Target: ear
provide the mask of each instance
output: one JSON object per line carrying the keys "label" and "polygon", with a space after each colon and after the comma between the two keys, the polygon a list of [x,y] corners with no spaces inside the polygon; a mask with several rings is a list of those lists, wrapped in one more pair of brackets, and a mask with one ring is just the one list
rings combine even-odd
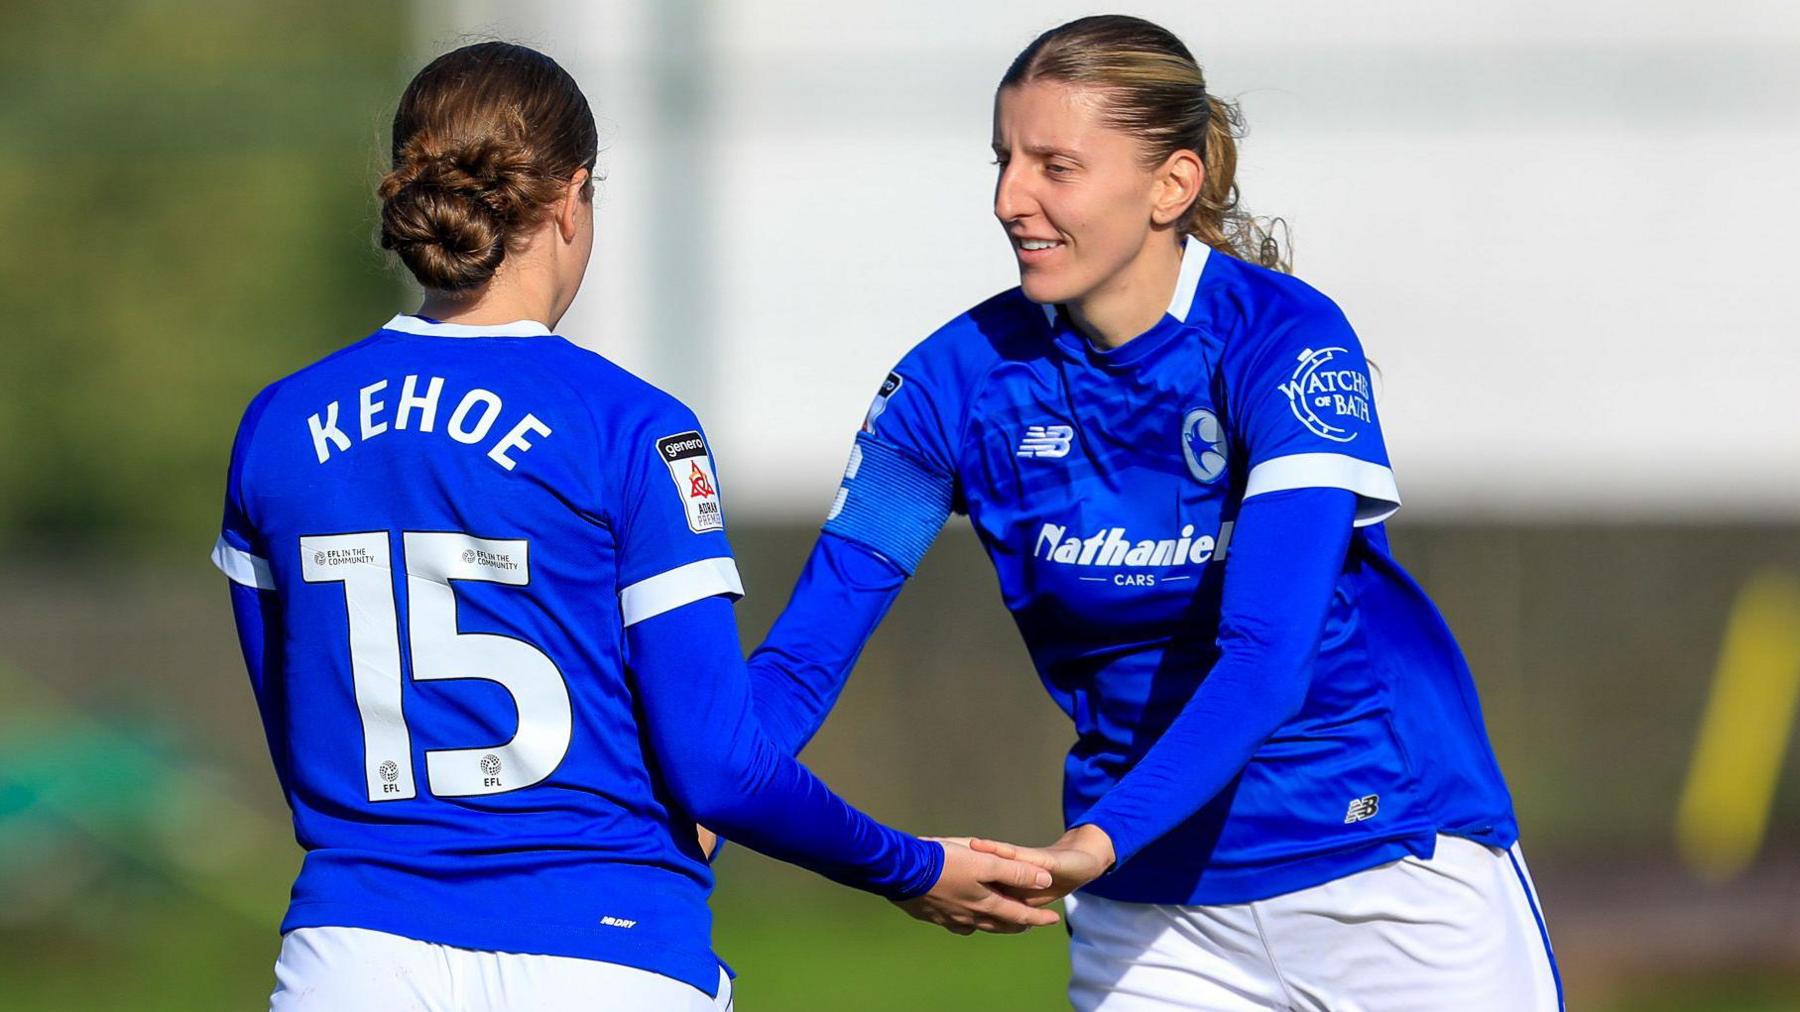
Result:
{"label": "ear", "polygon": [[578,168],[565,187],[564,197],[560,201],[555,215],[559,233],[565,243],[575,241],[577,226],[577,214],[583,198],[583,192],[590,179],[590,172],[585,168]]}
{"label": "ear", "polygon": [[1167,226],[1179,220],[1198,198],[1205,180],[1205,167],[1197,153],[1190,149],[1179,149],[1171,154],[1157,170],[1153,190],[1152,221],[1159,226]]}

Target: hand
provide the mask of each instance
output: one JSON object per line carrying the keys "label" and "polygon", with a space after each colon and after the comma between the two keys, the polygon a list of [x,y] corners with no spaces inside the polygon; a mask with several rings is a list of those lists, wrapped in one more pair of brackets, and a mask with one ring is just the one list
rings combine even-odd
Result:
{"label": "hand", "polygon": [[931,890],[921,896],[896,903],[911,916],[943,927],[955,934],[968,935],[978,930],[996,933],[1020,933],[1030,927],[1053,925],[1061,919],[1052,911],[1036,910],[1001,891],[1040,891],[1053,886],[1051,872],[1026,860],[1011,859],[974,851],[957,840],[938,839],[945,856],[943,871]]}
{"label": "hand", "polygon": [[703,858],[710,861],[718,845],[718,839],[717,835],[702,825],[696,825],[696,835]]}
{"label": "hand", "polygon": [[1004,887],[1006,892],[1033,907],[1047,906],[1097,878],[1115,863],[1115,853],[1110,837],[1094,824],[1084,824],[1071,829],[1048,848],[1025,848],[998,841],[974,839],[968,844],[973,850],[1003,858],[1023,861],[1051,871],[1052,881],[1049,886],[1026,888]]}

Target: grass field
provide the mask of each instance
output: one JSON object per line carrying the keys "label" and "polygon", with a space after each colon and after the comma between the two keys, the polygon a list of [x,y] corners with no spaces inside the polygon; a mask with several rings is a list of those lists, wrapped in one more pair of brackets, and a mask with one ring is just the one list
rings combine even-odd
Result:
{"label": "grass field", "polygon": [[[717,902],[717,947],[738,972],[738,1009],[790,1012],[980,1009],[986,1012],[1061,1008],[1066,959],[1061,928],[1040,930],[1021,937],[958,937],[912,922],[879,900],[821,884],[743,852],[728,855],[721,867],[724,883]],[[278,883],[245,898],[236,913],[156,875],[130,875],[93,883],[94,901],[52,927],[0,927],[0,1007],[10,1012],[82,1012],[93,1009],[130,1009],[146,1012],[201,1012],[263,1008],[270,988],[282,897]],[[1657,977],[1605,995],[1581,990],[1579,966],[1569,1008],[1603,1012],[1789,1012],[1800,1009],[1800,987],[1751,972],[1728,972],[1696,979]]]}

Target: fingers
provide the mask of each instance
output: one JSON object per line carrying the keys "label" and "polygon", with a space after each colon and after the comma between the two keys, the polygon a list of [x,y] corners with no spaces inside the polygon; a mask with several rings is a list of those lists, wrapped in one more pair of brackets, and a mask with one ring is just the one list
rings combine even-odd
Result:
{"label": "fingers", "polygon": [[970,838],[965,845],[976,851],[992,854],[1003,858],[1012,859],[1016,857],[1018,848],[1010,843],[982,838]]}
{"label": "fingers", "polygon": [[1054,872],[1058,867],[1058,859],[1054,852],[1038,848],[1022,847],[1007,842],[980,838],[971,838],[967,844],[970,849],[1005,859],[1023,861]]}
{"label": "fingers", "polygon": [[1055,911],[1035,908],[1003,894],[996,893],[976,907],[985,920],[1016,927],[1017,932],[1028,928],[1054,925],[1061,920]]}
{"label": "fingers", "polygon": [[1043,867],[1017,860],[1010,860],[990,855],[985,858],[987,864],[979,870],[978,878],[983,882],[1000,886],[1004,888],[1023,890],[1042,889],[1050,887],[1053,881],[1052,873]]}

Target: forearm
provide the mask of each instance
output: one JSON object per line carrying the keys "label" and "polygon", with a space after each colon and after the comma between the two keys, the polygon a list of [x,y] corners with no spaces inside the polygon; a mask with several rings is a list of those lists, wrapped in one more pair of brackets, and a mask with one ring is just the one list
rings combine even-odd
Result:
{"label": "forearm", "polygon": [[904,585],[906,574],[875,551],[827,532],[816,541],[787,605],[760,646],[750,655],[748,667],[756,710],[766,734],[787,754],[797,754],[815,734],[838,699],[861,652]]}
{"label": "forearm", "polygon": [[1351,536],[1355,494],[1335,489],[1303,489],[1259,496],[1244,503],[1234,532],[1221,611],[1218,660],[1176,719],[1136,765],[1076,823],[1091,823],[1108,833],[1120,863],[1197,812],[1241,772],[1261,745],[1300,710],[1306,698],[1317,648]]}
{"label": "forearm", "polygon": [[935,882],[942,867],[943,849],[882,825],[844,802],[764,732],[750,698],[750,682],[739,648],[730,605],[712,597],[637,623],[628,628],[634,680],[642,700],[649,738],[665,780],[679,804],[710,829],[771,856],[805,867],[840,882],[895,899],[924,893]]}

